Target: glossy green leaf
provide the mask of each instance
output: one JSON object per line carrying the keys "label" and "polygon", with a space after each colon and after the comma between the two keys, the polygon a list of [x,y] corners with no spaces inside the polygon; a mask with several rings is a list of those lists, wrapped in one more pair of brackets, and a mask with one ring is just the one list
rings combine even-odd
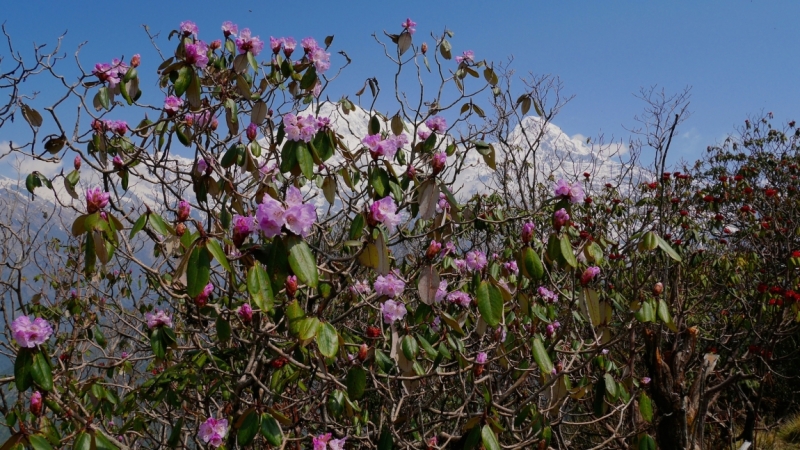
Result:
{"label": "glossy green leaf", "polygon": [[147,222],[148,214],[144,214],[139,217],[130,231],[129,235],[129,239],[133,239],[136,234],[143,229]]}
{"label": "glossy green leaf", "polygon": [[653,408],[652,401],[643,390],[640,394],[638,401],[640,413],[643,419],[649,423],[652,423],[653,417]]}
{"label": "glossy green leaf", "polygon": [[655,249],[658,245],[658,241],[655,234],[651,230],[642,236],[639,241],[638,246],[639,251],[650,251]]}
{"label": "glossy green leaf", "polygon": [[361,399],[366,389],[366,372],[361,366],[353,366],[348,372],[346,378],[346,383],[348,395],[350,399],[357,400]]}
{"label": "glossy green leaf", "polygon": [[573,268],[577,268],[578,263],[573,252],[572,246],[567,235],[563,235],[560,240],[560,248],[561,254],[566,264]]}
{"label": "glossy green leaf", "polygon": [[194,249],[189,259],[186,271],[187,279],[187,293],[190,297],[194,298],[201,294],[208,283],[210,278],[210,256],[206,248],[197,246]]}
{"label": "glossy green leaf", "polygon": [[639,435],[638,450],[656,450],[657,446],[654,438],[646,434]]}
{"label": "glossy green leaf", "polygon": [[261,419],[261,433],[272,446],[279,446],[282,444],[283,438],[280,425],[272,415],[268,413],[263,413]]}
{"label": "glossy green leaf", "polygon": [[377,195],[382,198],[388,196],[390,188],[389,183],[389,176],[387,172],[382,168],[374,168],[370,174],[370,185],[374,188]]}
{"label": "glossy green leaf", "polygon": [[522,251],[522,264],[519,264],[523,270],[523,274],[534,281],[540,280],[544,275],[544,268],[541,260],[536,252],[531,247],[525,247]]}
{"label": "glossy green leaf", "polygon": [[401,340],[401,348],[404,355],[409,361],[414,361],[418,354],[418,345],[416,339],[411,335],[405,335]]}
{"label": "glossy green leaf", "polygon": [[184,416],[180,416],[173,426],[167,441],[167,445],[172,448],[177,447],[180,443],[180,439],[182,435],[182,431],[184,420]]}
{"label": "glossy green leaf", "polygon": [[307,317],[299,321],[298,327],[299,337],[302,340],[307,340],[315,337],[318,328],[320,323],[319,319],[315,317]]}
{"label": "glossy green leaf", "polygon": [[227,257],[224,252],[218,241],[214,239],[209,239],[206,243],[206,248],[209,252],[214,258],[223,268],[229,272],[232,271],[229,263]]}
{"label": "glossy green leaf", "polygon": [[658,301],[657,310],[657,314],[659,318],[671,331],[676,332],[678,331],[676,324],[674,322],[669,310],[669,307],[664,299],[660,298]]}
{"label": "glossy green leaf", "polygon": [[178,76],[174,83],[175,95],[178,97],[182,96],[186,91],[192,81],[194,71],[192,67],[187,65],[180,68],[178,72]]}
{"label": "glossy green leaf", "polygon": [[231,326],[228,320],[224,319],[222,316],[218,316],[215,325],[218,339],[222,342],[226,342],[230,340],[232,331]]}
{"label": "glossy green leaf", "polygon": [[15,360],[14,372],[16,385],[19,392],[23,392],[33,385],[33,379],[31,374],[33,363],[33,355],[32,350],[25,348],[21,348],[19,351]]}
{"label": "glossy green leaf", "polygon": [[670,246],[670,244],[659,236],[655,235],[658,242],[658,246],[672,259],[678,262],[682,262],[682,259],[678,253]]}
{"label": "glossy green leaf", "polygon": [[479,286],[476,293],[478,308],[484,321],[491,327],[497,326],[502,320],[504,307],[502,294],[497,286],[483,280]]}
{"label": "glossy green leaf", "polygon": [[326,323],[320,323],[316,335],[316,341],[321,353],[325,356],[330,357],[334,357],[338,353],[339,345],[339,337],[335,328],[330,323],[324,322]]}
{"label": "glossy green leaf", "polygon": [[40,350],[34,353],[32,359],[31,376],[35,384],[45,391],[51,391],[53,387],[52,369],[48,360],[48,358],[44,352]]}
{"label": "glossy green leaf", "polygon": [[605,373],[604,378],[606,391],[606,395],[612,400],[616,400],[619,393],[617,388],[617,384],[613,377],[610,373]]}
{"label": "glossy green leaf", "polygon": [[166,352],[166,348],[164,344],[164,340],[162,338],[163,328],[156,328],[151,331],[150,339],[151,347],[155,356],[159,359],[164,359]]}
{"label": "glossy green leaf", "polygon": [[481,439],[484,446],[486,450],[500,450],[501,448],[496,435],[495,434],[490,425],[487,424],[482,427],[481,432]]}
{"label": "glossy green leaf", "polygon": [[380,435],[377,447],[378,447],[378,450],[393,450],[393,436],[388,428],[383,428]]}
{"label": "glossy green leaf", "polygon": [[237,433],[237,439],[240,446],[246,446],[252,443],[258,433],[261,426],[261,416],[253,409],[249,409],[246,413],[247,415],[241,421],[241,425]]}
{"label": "glossy green leaf", "polygon": [[95,450],[93,443],[93,436],[85,431],[81,431],[76,437],[73,446],[73,450]]}
{"label": "glossy green leaf", "polygon": [[28,435],[28,439],[31,446],[34,450],[52,450],[52,447],[46,438],[40,435],[34,435]]}
{"label": "glossy green leaf", "polygon": [[539,367],[543,376],[548,376],[552,373],[554,366],[540,338],[534,337],[532,345],[532,351],[534,359]]}
{"label": "glossy green leaf", "polygon": [[294,236],[286,238],[286,244],[288,251],[288,261],[292,270],[300,282],[312,288],[318,287],[318,271],[315,257],[309,246],[300,237]]}
{"label": "glossy green leaf", "polygon": [[271,311],[274,307],[274,296],[271,283],[267,274],[260,264],[256,264],[248,271],[247,278],[247,289],[255,305],[262,311]]}

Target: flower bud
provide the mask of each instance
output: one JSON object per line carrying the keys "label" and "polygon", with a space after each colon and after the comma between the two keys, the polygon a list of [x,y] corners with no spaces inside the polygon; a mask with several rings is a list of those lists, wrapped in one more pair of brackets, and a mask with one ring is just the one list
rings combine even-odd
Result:
{"label": "flower bud", "polygon": [[124,165],[123,161],[119,155],[115,155],[112,161],[112,163],[113,167],[117,170],[122,170],[122,169]]}
{"label": "flower bud", "polygon": [[432,240],[427,250],[425,255],[427,259],[434,259],[439,252],[441,251],[442,245],[442,244],[434,240]]}
{"label": "flower bud", "polygon": [[560,231],[563,226],[569,223],[570,217],[564,208],[559,209],[554,215],[554,226],[556,231]]}
{"label": "flower bud", "polygon": [[208,47],[213,51],[218,49],[221,48],[221,40],[217,39],[209,43]]}
{"label": "flower bud", "polygon": [[246,135],[249,141],[251,142],[255,140],[257,136],[258,129],[257,124],[254,123],[250,123],[246,130]]}
{"label": "flower bud", "polygon": [[363,362],[367,359],[368,350],[368,346],[364,343],[363,342],[359,348],[357,356],[359,360]]}
{"label": "flower bud", "polygon": [[428,47],[427,43],[425,42],[423,42],[421,46],[421,51],[424,56],[427,53]]}
{"label": "flower bud", "polygon": [[367,337],[372,338],[378,338],[381,334],[380,330],[378,327],[372,326],[368,326],[366,330]]}
{"label": "flower bud", "polygon": [[657,282],[653,287],[653,289],[652,290],[654,295],[659,296],[663,291],[663,285],[661,282]]}
{"label": "flower bud", "polygon": [[42,415],[43,409],[43,405],[42,396],[39,391],[34,391],[31,396],[30,405],[30,411],[34,416],[39,417]]}
{"label": "flower bud", "polygon": [[287,277],[285,284],[286,292],[288,297],[292,299],[295,295],[297,290],[297,277],[294,275],[292,275]]}
{"label": "flower bud", "polygon": [[431,164],[432,168],[433,174],[436,175],[442,171],[445,167],[446,163],[446,154],[443,152],[437,152],[433,157]]}
{"label": "flower bud", "polygon": [[186,232],[187,228],[185,224],[183,223],[178,223],[175,229],[176,231],[177,236],[181,237]]}
{"label": "flower bud", "polygon": [[177,210],[177,218],[178,222],[184,222],[189,219],[190,214],[191,210],[191,205],[187,202],[182,199],[179,203]]}
{"label": "flower bud", "polygon": [[526,244],[530,243],[533,237],[533,232],[535,227],[532,222],[526,222],[522,228],[521,238],[523,243]]}
{"label": "flower bud", "polygon": [[74,169],[76,170],[80,170],[82,162],[80,155],[79,155],[75,157],[74,162]]}
{"label": "flower bud", "polygon": [[407,168],[406,175],[410,178],[414,178],[416,175],[416,169],[414,165],[409,164]]}
{"label": "flower bud", "polygon": [[238,314],[243,322],[248,323],[252,320],[253,312],[252,308],[249,303],[245,303],[239,307]]}
{"label": "flower bud", "polygon": [[134,68],[139,66],[141,61],[141,57],[140,54],[136,54],[134,55],[133,55],[130,61],[130,65]]}
{"label": "flower bud", "polygon": [[582,285],[586,285],[596,277],[600,272],[600,268],[596,266],[592,266],[587,268],[583,273],[580,281]]}

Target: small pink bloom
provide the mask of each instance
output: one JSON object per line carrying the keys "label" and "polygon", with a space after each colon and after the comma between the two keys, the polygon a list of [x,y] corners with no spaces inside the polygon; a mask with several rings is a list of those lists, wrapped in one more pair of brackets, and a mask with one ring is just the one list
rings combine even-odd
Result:
{"label": "small pink bloom", "polygon": [[239,308],[237,312],[238,316],[240,317],[242,321],[246,323],[251,321],[253,316],[253,310],[249,303],[243,303]]}
{"label": "small pink bloom", "polygon": [[405,286],[405,282],[391,273],[384,276],[379,274],[374,283],[374,289],[379,296],[386,296],[393,298],[403,293]]}
{"label": "small pink bloom", "polygon": [[464,54],[455,58],[455,59],[457,63],[463,63],[461,62],[469,63],[474,62],[474,53],[472,50],[468,50],[462,53]]}
{"label": "small pink bloom", "polygon": [[41,416],[43,408],[43,404],[41,392],[35,390],[31,396],[30,405],[30,410],[33,415],[37,417]]}
{"label": "small pink bloom", "polygon": [[381,305],[381,310],[383,317],[384,323],[391,324],[396,321],[403,319],[407,312],[405,305],[401,301],[388,300]]}
{"label": "small pink bloom", "polygon": [[479,352],[476,357],[475,359],[475,363],[478,364],[485,364],[488,358],[487,353],[483,352]]}
{"label": "small pink bloom", "polygon": [[447,155],[443,152],[438,152],[434,154],[431,164],[433,173],[435,176],[442,171],[445,167],[447,159]]}
{"label": "small pink bloom", "polygon": [[11,324],[12,336],[21,347],[29,348],[33,348],[46,342],[53,333],[53,329],[48,322],[41,318],[32,319],[28,316],[23,315],[16,318]]}
{"label": "small pink bloom", "polygon": [[466,293],[462,291],[458,290],[454,291],[447,295],[447,300],[451,303],[457,304],[462,307],[465,308],[469,307],[472,301],[471,297]]}
{"label": "small pink bloom", "polygon": [[233,35],[236,36],[238,33],[238,25],[235,24],[230,21],[226,21],[222,23],[221,29],[226,37]]}
{"label": "small pink bloom", "polygon": [[295,49],[297,44],[296,40],[292,37],[283,38],[283,51],[286,58],[290,58]]}
{"label": "small pink bloom", "polygon": [[228,423],[226,419],[217,419],[210,417],[205,422],[200,425],[198,433],[199,437],[206,443],[214,447],[218,447],[223,444],[224,439],[228,431]]}
{"label": "small pink bloom", "polygon": [[447,124],[445,118],[440,116],[436,116],[429,119],[425,122],[426,126],[433,132],[438,134],[442,134],[447,130]]}
{"label": "small pink bloom", "polygon": [[134,54],[131,59],[130,62],[131,67],[135,67],[134,68],[139,66],[141,62],[141,58],[140,54]]}
{"label": "small pink bloom", "polygon": [[487,265],[487,261],[485,253],[479,250],[474,250],[467,253],[466,258],[466,264],[469,269],[475,271],[480,271]]}
{"label": "small pink bloom", "polygon": [[110,198],[110,194],[102,191],[100,187],[96,187],[87,189],[86,193],[87,211],[90,214],[94,213],[104,208],[108,205]]}
{"label": "small pink bloom", "polygon": [[195,36],[199,33],[199,29],[195,23],[191,21],[184,21],[180,23],[179,29],[184,36],[195,35]]}
{"label": "small pink bloom", "polygon": [[409,18],[408,18],[400,25],[412,36],[415,32],[417,23],[413,21]]}
{"label": "small pink bloom", "polygon": [[183,106],[183,100],[173,95],[171,95],[165,98],[164,106],[164,110],[168,116],[173,116],[178,113]]}
{"label": "small pink bloom", "polygon": [[202,41],[198,41],[195,43],[185,45],[185,61],[189,64],[196,66],[197,68],[202,69],[206,67],[208,63],[208,46]]}
{"label": "small pink bloom", "polygon": [[532,241],[533,236],[533,232],[535,228],[534,224],[531,222],[526,222],[523,226],[521,236],[522,242],[526,244]]}
{"label": "small pink bloom", "polygon": [[600,272],[600,268],[596,266],[591,266],[586,269],[583,273],[581,277],[581,284],[586,285],[595,278]]}
{"label": "small pink bloom", "polygon": [[163,326],[170,327],[173,325],[171,316],[164,311],[163,311],[154,308],[153,312],[149,312],[145,314],[145,320],[146,318],[148,328],[152,330],[157,327]]}
{"label": "small pink bloom", "polygon": [[177,222],[184,222],[189,219],[191,211],[191,203],[181,200],[178,205],[177,212]]}
{"label": "small pink bloom", "polygon": [[264,43],[258,36],[252,37],[251,32],[249,28],[244,28],[239,36],[235,41],[240,54],[246,53],[249,51],[253,56],[257,56],[264,49]]}

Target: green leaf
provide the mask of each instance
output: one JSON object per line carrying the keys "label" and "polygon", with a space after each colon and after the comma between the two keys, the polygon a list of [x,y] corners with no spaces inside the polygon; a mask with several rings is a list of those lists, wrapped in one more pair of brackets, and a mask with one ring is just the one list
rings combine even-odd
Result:
{"label": "green leaf", "polygon": [[318,78],[316,73],[315,66],[311,65],[306,71],[301,79],[300,84],[301,89],[309,89],[313,87],[316,83]]}
{"label": "green leaf", "polygon": [[104,348],[106,347],[107,343],[106,339],[99,326],[98,324],[94,329],[93,332],[95,340],[97,344]]}
{"label": "green leaf", "polygon": [[29,435],[28,438],[29,442],[34,450],[52,450],[52,447],[46,438],[42,436],[38,435]]}
{"label": "green leaf", "polygon": [[53,388],[52,370],[46,354],[42,351],[38,351],[33,354],[31,370],[31,376],[35,384],[45,391],[51,391]]}
{"label": "green leaf", "polygon": [[237,433],[237,439],[240,446],[246,446],[252,443],[259,431],[261,424],[260,425],[261,416],[253,409],[249,409],[246,416],[245,416]]}
{"label": "green leaf", "polygon": [[289,172],[297,165],[298,159],[296,148],[297,148],[297,142],[293,141],[287,141],[283,146],[281,150],[281,158],[280,169],[281,173],[285,173]]}
{"label": "green leaf", "polygon": [[382,168],[376,168],[371,171],[370,176],[370,185],[374,188],[377,195],[382,198],[389,195],[389,176],[387,172]]}
{"label": "green leaf", "polygon": [[314,161],[310,151],[307,145],[303,142],[299,142],[296,147],[296,155],[298,163],[303,174],[307,179],[312,180],[314,176],[313,170],[314,168]]}
{"label": "green leaf", "polygon": [[118,450],[118,447],[111,443],[111,442],[104,434],[100,432],[96,432],[93,436],[95,443],[95,450]]}
{"label": "green leaf", "polygon": [[[110,110],[110,102],[108,90],[106,87],[101,87],[98,91],[95,97],[95,102],[107,110]],[[100,108],[94,107],[98,110]]]}
{"label": "green leaf", "polygon": [[393,450],[393,438],[391,433],[388,428],[383,428],[380,435],[378,443],[378,450]]}
{"label": "green leaf", "polygon": [[73,446],[73,450],[96,450],[93,448],[92,441],[93,441],[92,436],[84,431],[81,431],[76,437]]}
{"label": "green leaf", "polygon": [[346,378],[347,393],[350,399],[357,400],[361,399],[366,389],[366,371],[360,366],[353,366],[348,372]]}
{"label": "green leaf", "polygon": [[656,450],[657,446],[654,438],[646,434],[639,435],[638,450]]}
{"label": "green leaf", "polygon": [[590,288],[584,288],[584,299],[586,306],[586,311],[593,326],[599,326],[602,322],[602,313],[598,295],[596,291]]}
{"label": "green leaf", "polygon": [[132,239],[138,232],[142,231],[147,223],[147,214],[142,214],[136,221],[131,229],[131,231],[128,235],[128,239]]}
{"label": "green leaf", "polygon": [[540,338],[537,337],[533,339],[532,350],[533,356],[543,376],[550,376],[554,367],[552,362]]}
{"label": "green leaf", "polygon": [[32,194],[34,193],[34,189],[37,187],[41,187],[41,182],[39,178],[37,177],[32,173],[26,177],[26,189]]}
{"label": "green leaf", "polygon": [[320,323],[317,331],[316,338],[317,344],[322,354],[327,357],[333,357],[337,354],[339,346],[339,337],[337,331],[330,323]]}
{"label": "green leaf", "polygon": [[231,327],[230,323],[221,316],[218,316],[215,324],[217,332],[218,339],[222,342],[226,342],[230,340],[231,336]]}
{"label": "green leaf", "polygon": [[501,448],[496,435],[495,434],[490,425],[487,424],[482,427],[481,434],[482,442],[486,450],[500,450]]}
{"label": "green leaf", "polygon": [[672,318],[669,309],[669,307],[663,298],[658,300],[658,304],[657,311],[658,316],[661,320],[671,331],[676,332],[678,331],[677,327]]}
{"label": "green leaf", "polygon": [[377,115],[373,115],[370,120],[369,125],[369,129],[368,131],[369,135],[375,135],[379,133],[381,129],[380,120]]}
{"label": "green leaf", "polygon": [[679,254],[672,248],[668,242],[664,240],[659,236],[655,235],[658,242],[658,246],[672,259],[680,263],[682,260]]}
{"label": "green leaf", "polygon": [[272,446],[281,446],[283,438],[280,425],[274,417],[268,413],[263,413],[261,419],[261,433]]}
{"label": "green leaf", "polygon": [[222,248],[217,240],[213,239],[209,239],[206,243],[206,249],[210,252],[214,259],[218,261],[221,266],[229,272],[232,271],[227,258]]}
{"label": "green leaf", "polygon": [[349,236],[349,240],[354,240],[358,239],[362,236],[364,227],[366,223],[365,218],[363,214],[357,214],[353,219],[350,227]]}
{"label": "green leaf", "polygon": [[210,261],[209,252],[203,247],[196,246],[193,250],[188,262],[187,271],[187,293],[191,298],[195,298],[202,293],[210,278]]}
{"label": "green leaf", "polygon": [[655,321],[656,313],[653,307],[649,301],[641,302],[640,308],[636,311],[635,315],[636,319],[643,323],[651,322]]}
{"label": "green leaf", "polygon": [[606,395],[608,395],[610,399],[616,400],[618,393],[617,386],[616,382],[613,377],[610,373],[605,373],[604,378],[606,391]]}
{"label": "green leaf", "polygon": [[151,212],[149,216],[148,222],[155,231],[163,236],[167,236],[173,233],[172,227],[166,224],[163,218],[157,213]]}
{"label": "green leaf", "polygon": [[544,268],[541,260],[536,252],[531,247],[525,247],[522,251],[522,264],[519,265],[523,268],[523,274],[534,281],[540,280],[544,275]]}
{"label": "green leaf", "polygon": [[401,348],[404,355],[409,361],[414,361],[418,354],[418,345],[415,338],[411,335],[405,335],[401,340]]}
{"label": "green leaf", "polygon": [[255,264],[249,271],[247,275],[247,289],[255,305],[262,311],[271,311],[274,306],[274,296],[271,283],[266,272],[259,264]]}
{"label": "green leaf", "polygon": [[638,401],[640,413],[643,419],[649,423],[652,423],[653,417],[653,408],[652,401],[643,390],[640,394]]}
{"label": "green leaf", "polygon": [[159,359],[164,359],[166,352],[166,348],[164,344],[164,340],[162,339],[163,329],[161,328],[156,328],[152,330],[150,337],[151,348],[155,356]]}
{"label": "green leaf", "polygon": [[483,281],[479,286],[476,293],[478,308],[484,321],[491,327],[495,327],[502,321],[503,315],[503,301],[502,294],[499,288],[493,284]]}
{"label": "green leaf", "polygon": [[177,447],[180,443],[180,439],[182,434],[182,430],[184,421],[184,417],[181,416],[173,426],[167,441],[167,445],[172,448]]}
{"label": "green leaf", "polygon": [[438,353],[428,341],[427,339],[420,335],[416,335],[420,345],[426,354],[430,359],[435,359],[438,355]]}
{"label": "green leaf", "polygon": [[600,377],[595,385],[594,393],[593,406],[593,411],[595,416],[599,417],[603,416],[605,412],[607,407],[605,402],[606,388],[606,384],[605,377]]}
{"label": "green leaf", "polygon": [[573,268],[577,268],[578,263],[573,252],[571,244],[567,235],[561,236],[560,245],[561,254],[566,264]]}
{"label": "green leaf", "polygon": [[181,97],[185,93],[189,86],[192,80],[194,73],[194,69],[190,66],[183,66],[178,72],[178,76],[174,83],[175,94],[177,97]]}
{"label": "green leaf", "polygon": [[319,319],[315,317],[308,317],[301,320],[298,325],[299,338],[302,340],[307,340],[315,337],[318,328],[320,323]]}
{"label": "green leaf", "polygon": [[15,369],[14,367],[15,381],[16,385],[19,392],[23,392],[33,385],[33,379],[31,374],[33,363],[33,356],[32,351],[26,348],[21,348],[19,351],[15,360]]}
{"label": "green leaf", "polygon": [[315,258],[309,246],[300,238],[296,236],[291,236],[287,238],[286,244],[288,251],[288,259],[290,267],[300,282],[312,288],[316,288],[318,284],[318,271]]}
{"label": "green leaf", "polygon": [[643,252],[652,250],[658,247],[658,241],[655,234],[651,231],[650,231],[640,238],[638,245],[638,249]]}

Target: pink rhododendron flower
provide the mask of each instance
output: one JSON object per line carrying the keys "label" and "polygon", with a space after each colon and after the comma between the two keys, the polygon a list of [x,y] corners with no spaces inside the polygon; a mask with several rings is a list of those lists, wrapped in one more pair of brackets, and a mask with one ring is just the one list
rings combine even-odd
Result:
{"label": "pink rhododendron flower", "polygon": [[591,266],[586,269],[581,276],[581,284],[587,284],[597,276],[600,272],[600,268],[596,266]]}
{"label": "pink rhododendron flower", "polygon": [[248,126],[246,130],[246,136],[250,142],[255,140],[257,136],[258,130],[258,124],[254,123],[251,122]]}
{"label": "pink rhododendron flower", "polygon": [[533,232],[535,228],[534,224],[531,222],[526,222],[523,226],[521,236],[523,243],[530,243],[533,237]]}
{"label": "pink rhododendron flower", "polygon": [[246,53],[249,51],[253,56],[257,56],[264,49],[264,43],[258,36],[252,37],[251,32],[249,28],[244,28],[235,41],[240,54]]}
{"label": "pink rhododendron flower", "polygon": [[438,285],[437,290],[435,294],[435,302],[439,303],[440,302],[446,298],[447,292],[448,282],[445,280],[440,280],[439,287]]}
{"label": "pink rhododendron flower", "polygon": [[297,44],[296,40],[292,37],[283,38],[283,47],[284,55],[288,58],[290,58],[295,49]]}
{"label": "pink rhododendron flower", "polygon": [[43,407],[42,394],[38,391],[34,391],[31,396],[30,403],[30,410],[33,415],[39,417],[42,413]]}
{"label": "pink rhododendron flower", "polygon": [[345,448],[345,444],[347,437],[340,439],[333,439],[329,441],[328,445],[330,450],[344,450]]}
{"label": "pink rhododendron flower", "polygon": [[393,298],[402,293],[405,287],[405,282],[391,273],[384,276],[379,274],[374,283],[374,289],[379,296],[386,296]]}
{"label": "pink rhododendron flower", "polygon": [[179,29],[184,36],[194,35],[196,36],[199,32],[197,25],[192,21],[187,20],[180,23]]}
{"label": "pink rhododendron flower", "polygon": [[304,50],[305,53],[310,53],[319,47],[315,39],[311,37],[306,37],[301,40],[301,45]]}
{"label": "pink rhododendron flower", "polygon": [[210,417],[200,425],[198,433],[199,437],[206,443],[214,447],[218,447],[223,444],[223,441],[228,431],[228,423],[226,419],[215,419],[214,417]]}
{"label": "pink rhododendron flower", "polygon": [[447,124],[445,118],[440,116],[436,116],[426,120],[425,124],[431,131],[438,134],[442,134],[447,130]]}
{"label": "pink rhododendron flower", "polygon": [[123,160],[122,159],[119,155],[115,155],[113,159],[112,158],[112,163],[113,167],[117,170],[121,170],[123,168],[124,164]]}
{"label": "pink rhododendron flower", "polygon": [[283,116],[283,124],[287,139],[294,141],[299,141],[310,142],[318,130],[317,127],[318,123],[316,118],[312,115],[300,116],[298,117],[290,113],[288,113]]}
{"label": "pink rhododendron flower", "polygon": [[488,356],[486,352],[480,352],[476,355],[475,362],[477,364],[485,364],[487,360]]}
{"label": "pink rhododendron flower", "polygon": [[466,50],[461,56],[457,56],[455,59],[457,63],[465,62],[470,63],[470,62],[474,62],[474,52],[471,50]]}
{"label": "pink rhododendron flower", "polygon": [[467,268],[467,262],[463,259],[457,258],[459,259],[453,259],[452,263],[454,267],[458,272],[462,273],[466,272]]}
{"label": "pink rhododendron flower", "polygon": [[189,64],[193,65],[201,70],[206,67],[209,61],[207,56],[208,48],[206,44],[202,41],[197,41],[197,42],[185,45],[185,61]]}
{"label": "pink rhododendron flower", "polygon": [[469,307],[472,301],[471,297],[466,293],[462,291],[458,290],[454,291],[447,295],[447,300],[451,303],[457,304],[462,307],[466,308]]}
{"label": "pink rhododendron flower", "polygon": [[283,225],[292,233],[305,237],[310,233],[313,226],[317,219],[316,208],[311,204],[303,204],[302,192],[294,186],[290,186],[287,191],[286,198],[286,208],[279,202],[268,195],[265,195],[261,205],[257,208],[256,217],[259,227],[268,238],[280,234]]}
{"label": "pink rhododendron flower", "polygon": [[407,312],[405,305],[401,301],[388,300],[381,305],[381,310],[383,317],[384,323],[391,324],[396,321],[403,319]]}
{"label": "pink rhododendron flower", "polygon": [[212,283],[208,283],[204,288],[202,292],[194,299],[196,304],[199,306],[203,306],[207,304],[208,299],[213,291],[214,287]]}
{"label": "pink rhododendron flower", "polygon": [[131,58],[130,63],[132,68],[133,66],[134,68],[139,66],[141,62],[141,58],[140,54],[134,54]]}
{"label": "pink rhododendron flower", "polygon": [[582,186],[576,182],[573,186],[564,179],[559,179],[554,189],[554,195],[568,198],[571,203],[579,203],[583,201],[585,196]]}
{"label": "pink rhododendron flower", "polygon": [[177,221],[182,222],[186,221],[190,217],[191,209],[191,203],[181,200],[178,205],[177,210]]}
{"label": "pink rhododendron flower", "polygon": [[179,112],[183,105],[183,100],[173,95],[171,95],[167,97],[166,96],[164,104],[164,109],[168,116],[173,116]]}
{"label": "pink rhododendron flower", "polygon": [[224,23],[223,21],[221,28],[223,32],[226,37],[233,35],[236,36],[238,33],[238,25],[235,24],[230,21],[225,21]]}
{"label": "pink rhododendron flower", "polygon": [[85,196],[86,196],[87,208],[87,212],[91,214],[100,210],[104,208],[108,205],[110,198],[110,193],[105,192],[104,193],[100,187],[96,187],[87,189]]}
{"label": "pink rhododendron flower", "polygon": [[172,327],[173,324],[171,316],[164,311],[158,309],[154,309],[153,312],[149,312],[145,314],[145,318],[149,329],[153,329],[160,326]]}
{"label": "pink rhododendron flower", "polygon": [[284,38],[276,38],[272,36],[271,35],[269,39],[270,45],[270,47],[274,54],[276,54],[280,53],[282,47],[284,42]]}
{"label": "pink rhododendron flower", "polygon": [[421,141],[423,141],[427,140],[431,133],[431,130],[428,129],[418,128],[417,133],[418,136]]}
{"label": "pink rhododendron flower", "polygon": [[310,60],[314,63],[317,74],[324,74],[330,67],[330,54],[323,49],[318,47],[312,52],[308,55]]}
{"label": "pink rhododendron flower", "polygon": [[36,318],[32,320],[29,316],[22,315],[15,319],[11,324],[12,336],[21,347],[29,348],[33,348],[47,341],[54,331],[48,322],[41,318]]}
{"label": "pink rhododendron flower", "polygon": [[372,288],[366,280],[360,280],[362,281],[357,281],[352,285],[349,288],[352,293],[356,295],[367,295],[371,292]]}
{"label": "pink rhododendron flower", "polygon": [[469,269],[475,271],[480,271],[487,265],[487,261],[485,253],[479,250],[474,250],[467,253],[466,258],[466,264]]}
{"label": "pink rhododendron flower", "polygon": [[407,18],[401,25],[410,35],[414,34],[416,30],[414,27],[416,27],[417,23],[413,21],[409,18]]}
{"label": "pink rhododendron flower", "polygon": [[443,152],[438,152],[434,154],[431,164],[433,173],[435,176],[442,171],[445,167],[447,159],[447,155]]}
{"label": "pink rhododendron flower", "polygon": [[247,323],[251,321],[253,316],[253,310],[249,303],[243,303],[238,309],[237,314],[241,319],[242,321]]}
{"label": "pink rhododendron flower", "polygon": [[369,220],[371,224],[383,223],[388,228],[390,232],[393,232],[400,221],[400,217],[397,213],[397,206],[394,201],[390,196],[388,196],[373,203],[370,208]]}
{"label": "pink rhododendron flower", "polygon": [[103,122],[103,126],[105,130],[110,131],[116,134],[121,135],[126,134],[128,128],[127,123],[123,120],[107,120]]}
{"label": "pink rhododendron flower", "polygon": [[554,225],[557,230],[560,230],[564,225],[568,223],[570,219],[569,215],[564,208],[562,208],[555,212],[554,217]]}
{"label": "pink rhododendron flower", "polygon": [[509,272],[515,274],[515,275],[519,273],[517,262],[512,260],[503,264],[503,267]]}
{"label": "pink rhododendron flower", "polygon": [[558,301],[558,295],[552,291],[551,291],[543,286],[540,286],[537,291],[540,296],[549,303],[554,303]]}

